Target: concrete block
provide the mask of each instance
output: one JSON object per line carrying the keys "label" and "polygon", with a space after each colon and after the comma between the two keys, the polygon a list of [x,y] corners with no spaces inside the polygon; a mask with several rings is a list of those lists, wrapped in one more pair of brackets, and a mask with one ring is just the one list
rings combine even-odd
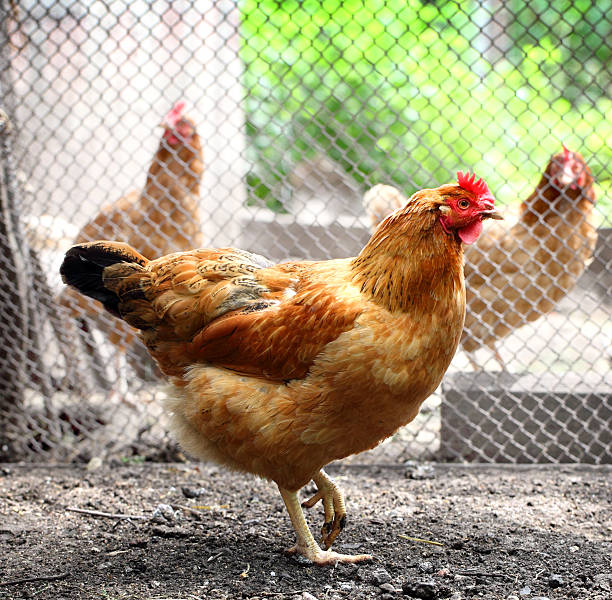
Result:
{"label": "concrete block", "polygon": [[554,373],[516,375],[481,372],[477,373],[458,373],[447,377],[442,389],[440,456],[442,460],[477,462],[548,463],[612,463],[612,373]]}

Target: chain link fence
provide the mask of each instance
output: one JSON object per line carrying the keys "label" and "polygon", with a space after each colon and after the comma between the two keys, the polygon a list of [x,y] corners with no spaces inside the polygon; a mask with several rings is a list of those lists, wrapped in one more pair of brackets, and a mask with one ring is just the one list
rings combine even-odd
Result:
{"label": "chain link fence", "polygon": [[[468,254],[466,271],[470,293],[466,335],[440,390],[426,402],[418,418],[394,437],[392,460],[419,459],[518,462],[612,462],[612,234],[612,0],[564,2],[383,0],[306,2],[205,0],[159,1],[25,0],[4,5],[1,48],[2,148],[0,311],[0,457],[5,460],[86,461],[101,454],[169,460],[176,454],[159,404],[165,390],[154,365],[132,333],[88,303],[66,294],[57,272],[64,252],[73,242],[100,237],[128,240],[138,249],[161,254],[197,245],[241,247],[277,259],[325,259],[356,254],[368,238],[372,227],[404,195],[453,180],[455,170],[470,168],[483,177],[508,214],[504,230],[489,230]],[[161,121],[181,101],[195,131],[187,147],[160,166]],[[392,186],[368,193],[377,183]]]}

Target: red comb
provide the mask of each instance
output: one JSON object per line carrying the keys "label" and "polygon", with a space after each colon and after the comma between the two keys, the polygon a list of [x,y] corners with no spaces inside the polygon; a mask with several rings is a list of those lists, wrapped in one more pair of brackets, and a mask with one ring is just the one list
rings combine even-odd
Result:
{"label": "red comb", "polygon": [[570,160],[571,156],[571,152],[563,142],[562,147],[563,145],[564,159],[566,162]]}
{"label": "red comb", "polygon": [[176,126],[177,122],[180,120],[186,103],[183,101],[178,101],[174,106],[168,113],[165,117],[163,121],[172,127]]}
{"label": "red comb", "polygon": [[480,197],[486,197],[493,198],[491,193],[486,183],[481,179],[476,180],[476,175],[468,172],[464,173],[458,170],[457,175],[457,180],[460,187],[467,191],[473,192]]}

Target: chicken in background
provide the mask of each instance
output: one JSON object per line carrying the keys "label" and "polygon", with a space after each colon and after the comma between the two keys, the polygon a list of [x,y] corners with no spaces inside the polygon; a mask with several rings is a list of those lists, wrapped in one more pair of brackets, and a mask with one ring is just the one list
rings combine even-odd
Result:
{"label": "chicken in background", "polygon": [[370,221],[370,231],[373,232],[383,220],[393,212],[406,204],[407,199],[398,189],[393,186],[384,184],[378,184],[364,193],[362,201],[363,206]]}
{"label": "chicken in background", "polygon": [[[140,191],[134,190],[114,203],[103,206],[97,216],[83,227],[76,237],[74,243],[93,241],[99,239],[116,239],[129,244],[147,256],[155,256],[200,247],[202,243],[201,220],[199,211],[200,183],[204,168],[202,144],[193,121],[183,114],[185,102],[177,102],[164,118],[161,124],[164,129],[159,145],[148,171],[144,188]],[[86,337],[91,335],[92,327],[101,331],[108,340],[123,352],[130,348],[137,350],[134,330],[121,321],[111,322],[103,315],[99,304],[67,288],[60,294],[60,302],[80,323],[80,327]],[[86,344],[91,346],[91,341],[86,338]]]}
{"label": "chicken in background", "polygon": [[[597,239],[594,217],[595,195],[591,171],[580,154],[569,150],[564,146],[562,151],[551,158],[538,184],[532,193],[521,205],[514,221],[492,224],[473,246],[465,249],[466,265],[467,310],[464,333],[461,342],[474,368],[480,368],[472,356],[475,351],[484,346],[492,351],[501,367],[505,370],[505,364],[496,347],[497,342],[520,327],[550,312],[572,289],[592,258]],[[378,215],[394,211],[405,199],[395,187],[378,184],[364,195],[364,206],[373,223],[377,223]]]}
{"label": "chicken in background", "polygon": [[505,227],[494,224],[481,239],[476,247],[467,249],[465,273],[468,284],[466,326],[462,341],[463,347],[469,354],[484,346],[491,348],[503,370],[505,365],[495,346],[496,342],[526,324],[535,321],[552,310],[572,289],[592,259],[597,240],[597,232],[594,220],[595,195],[591,171],[580,154],[569,150],[564,146],[563,151],[551,158],[538,184],[532,193],[521,205],[517,221]]}
{"label": "chicken in background", "polygon": [[[487,184],[459,172],[457,184],[416,192],[404,207],[383,221],[358,257],[316,262],[289,262],[276,265],[260,256],[233,249],[200,249],[149,260],[125,244],[107,241],[78,245],[68,251],[61,269],[62,281],[102,303],[108,311],[138,329],[146,346],[174,387],[168,402],[174,432],[185,449],[197,459],[211,459],[231,468],[259,475],[277,483],[297,535],[297,544],[290,550],[319,565],[367,560],[369,555],[343,555],[328,550],[345,524],[346,512],[343,494],[322,468],[331,461],[372,448],[416,417],[422,402],[437,388],[459,344],[465,313],[463,243],[473,243],[479,236],[484,218],[498,218]],[[325,518],[321,549],[308,529],[297,492],[312,479],[319,491],[302,505],[310,508],[322,499]]]}

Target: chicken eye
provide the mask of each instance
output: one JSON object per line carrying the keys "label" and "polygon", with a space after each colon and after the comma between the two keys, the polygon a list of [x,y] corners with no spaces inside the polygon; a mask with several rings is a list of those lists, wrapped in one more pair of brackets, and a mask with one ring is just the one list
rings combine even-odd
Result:
{"label": "chicken eye", "polygon": [[464,199],[460,199],[462,200],[459,200],[458,205],[459,208],[464,210],[468,208],[470,204],[468,200]]}

